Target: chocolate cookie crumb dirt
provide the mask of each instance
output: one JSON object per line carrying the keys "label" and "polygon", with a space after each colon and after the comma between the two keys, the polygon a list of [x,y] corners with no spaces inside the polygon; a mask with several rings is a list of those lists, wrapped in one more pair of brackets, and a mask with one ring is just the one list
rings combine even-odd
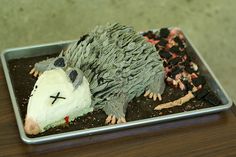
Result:
{"label": "chocolate cookie crumb dirt", "polygon": [[[128,104],[126,118],[127,122],[131,121],[160,116],[182,112],[204,108],[212,107],[213,105],[207,102],[203,99],[194,98],[181,106],[175,107],[168,109],[164,109],[160,111],[155,111],[154,108],[159,104],[175,100],[179,98],[184,96],[186,93],[178,88],[174,88],[167,84],[166,88],[162,96],[162,101],[154,101],[151,99],[146,98],[142,95],[139,97],[134,99]],[[25,119],[27,109],[27,105],[30,93],[37,79],[30,75],[29,76],[29,72],[35,63],[44,59],[58,55],[59,54],[50,55],[37,57],[17,59],[12,60],[8,62],[8,64],[13,85],[15,94],[18,102],[22,119]],[[106,118],[106,114],[103,111],[99,110],[87,114],[83,116],[76,119],[68,124],[52,128],[45,132],[41,133],[37,135],[27,135],[30,137],[37,137],[54,134],[61,133],[83,129],[86,129],[96,127],[105,126],[104,122]],[[206,83],[205,88],[209,89]]]}

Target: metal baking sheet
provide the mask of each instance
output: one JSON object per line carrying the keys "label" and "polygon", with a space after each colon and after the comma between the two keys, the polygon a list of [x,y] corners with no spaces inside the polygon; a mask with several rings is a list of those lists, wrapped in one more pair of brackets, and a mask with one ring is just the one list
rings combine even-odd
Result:
{"label": "metal baking sheet", "polygon": [[86,136],[113,131],[146,125],[155,124],[162,122],[200,115],[212,113],[222,111],[228,109],[232,106],[232,101],[227,94],[215,76],[212,71],[203,58],[197,50],[190,41],[188,37],[185,35],[187,46],[187,53],[191,52],[191,56],[195,59],[194,61],[199,65],[199,69],[202,75],[204,75],[209,85],[212,90],[216,91],[217,96],[222,100],[222,104],[218,106],[189,111],[156,117],[139,120],[129,122],[121,124],[112,125],[93,128],[82,130],[71,131],[69,132],[31,138],[27,137],[23,128],[23,119],[21,119],[19,108],[15,95],[13,86],[11,80],[8,67],[8,61],[14,59],[31,57],[36,56],[46,55],[54,53],[61,52],[62,49],[66,48],[68,44],[72,43],[74,41],[67,41],[48,44],[44,44],[32,46],[18,48],[8,49],[1,54],[1,58],[4,71],[9,91],[14,111],[16,118],[20,136],[23,141],[28,144],[37,144],[49,142],[71,138],[77,137]]}

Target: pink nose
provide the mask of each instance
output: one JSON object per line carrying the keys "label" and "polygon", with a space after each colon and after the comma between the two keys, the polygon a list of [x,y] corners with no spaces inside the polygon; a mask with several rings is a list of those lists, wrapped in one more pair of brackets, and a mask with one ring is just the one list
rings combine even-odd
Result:
{"label": "pink nose", "polygon": [[31,118],[27,116],[26,115],[25,124],[24,128],[26,133],[31,135],[35,135],[39,133],[40,133],[40,128],[36,121],[35,121]]}

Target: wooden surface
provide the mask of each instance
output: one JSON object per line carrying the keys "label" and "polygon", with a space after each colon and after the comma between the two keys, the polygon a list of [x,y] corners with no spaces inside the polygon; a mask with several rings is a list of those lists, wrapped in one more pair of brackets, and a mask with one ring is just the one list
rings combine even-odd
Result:
{"label": "wooden surface", "polygon": [[236,156],[236,109],[233,107],[227,111],[215,114],[181,120],[133,129],[105,134],[67,140],[48,144],[36,145],[28,145],[23,143],[20,139],[13,110],[8,91],[2,68],[0,65],[0,156],[67,156],[74,157],[72,156],[88,157],[92,156],[107,157],[121,157],[125,156],[130,157],[139,157],[166,156],[170,157],[185,156],[207,156],[211,157]]}

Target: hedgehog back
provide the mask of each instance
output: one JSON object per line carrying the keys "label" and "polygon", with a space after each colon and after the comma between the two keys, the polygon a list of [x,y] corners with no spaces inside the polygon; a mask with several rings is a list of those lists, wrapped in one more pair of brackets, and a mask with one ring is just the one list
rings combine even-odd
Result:
{"label": "hedgehog back", "polygon": [[98,26],[88,35],[84,37],[83,41],[80,41],[74,44],[66,51],[65,55],[72,67],[77,67],[81,69],[90,83],[90,87],[93,98],[93,104],[98,106],[102,104],[106,101],[118,96],[125,94],[129,103],[133,98],[142,94],[149,84],[150,85],[154,80],[155,76],[164,71],[162,62],[154,46],[149,43],[139,34],[132,28],[115,23],[116,24],[109,24],[105,26]]}

